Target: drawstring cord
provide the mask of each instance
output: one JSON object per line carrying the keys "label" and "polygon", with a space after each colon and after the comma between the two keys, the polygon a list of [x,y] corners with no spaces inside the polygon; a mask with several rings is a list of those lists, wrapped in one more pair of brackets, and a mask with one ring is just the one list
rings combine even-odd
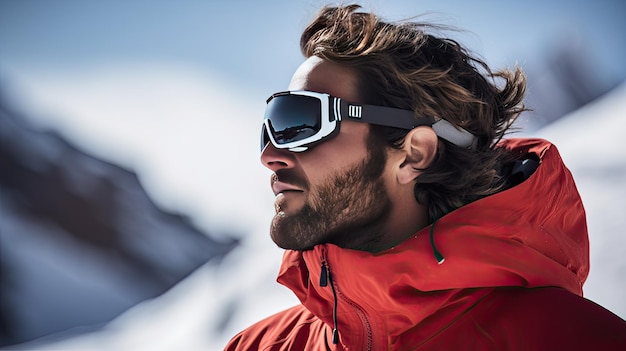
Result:
{"label": "drawstring cord", "polygon": [[442,264],[445,260],[444,256],[437,250],[434,240],[434,233],[435,225],[437,221],[437,218],[432,224],[430,230],[430,241],[433,252],[434,255],[438,263],[438,264]]}

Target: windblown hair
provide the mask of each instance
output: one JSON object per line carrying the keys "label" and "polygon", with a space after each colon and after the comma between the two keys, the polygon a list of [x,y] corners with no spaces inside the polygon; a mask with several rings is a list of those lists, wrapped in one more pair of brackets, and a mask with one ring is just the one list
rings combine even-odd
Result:
{"label": "windblown hair", "polygon": [[[526,79],[520,68],[492,72],[483,61],[470,55],[467,50],[454,40],[435,36],[426,32],[444,28],[426,23],[410,22],[386,23],[374,14],[360,12],[358,4],[338,7],[325,7],[304,31],[300,40],[301,49],[305,57],[316,56],[328,61],[340,64],[354,71],[357,81],[357,92],[362,100],[357,102],[414,110],[416,115],[426,116],[435,120],[442,118],[455,125],[463,128],[477,136],[477,146],[472,149],[462,148],[439,138],[437,159],[417,179],[413,194],[419,203],[428,204],[430,221],[479,198],[493,194],[503,189],[505,182],[501,169],[511,156],[496,146],[519,114],[525,110],[522,100],[525,93]],[[372,125],[370,131],[381,140],[385,140],[389,147],[400,148],[408,131],[390,127]],[[496,79],[500,79],[502,85],[498,86]]]}

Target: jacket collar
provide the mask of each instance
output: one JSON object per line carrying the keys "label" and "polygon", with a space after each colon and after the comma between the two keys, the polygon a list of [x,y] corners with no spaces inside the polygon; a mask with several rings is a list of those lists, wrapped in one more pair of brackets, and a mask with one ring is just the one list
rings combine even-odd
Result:
{"label": "jacket collar", "polygon": [[[509,286],[531,287],[558,286],[580,295],[588,272],[588,243],[584,209],[570,173],[563,164],[556,148],[547,141],[536,139],[515,139],[505,141],[502,145],[521,155],[534,152],[542,163],[529,179],[515,187],[464,206],[441,218],[434,229],[433,239],[446,260],[441,265],[435,260],[429,237],[430,227],[425,228],[398,246],[377,254],[340,248],[331,244],[318,245],[314,249],[302,252],[285,251],[278,281],[293,290],[304,306],[330,326],[338,326],[342,344],[361,349],[384,349],[404,338],[439,330],[446,322],[469,308],[496,287]],[[322,286],[319,279],[329,272],[330,284]],[[405,333],[419,326],[419,333]]]}

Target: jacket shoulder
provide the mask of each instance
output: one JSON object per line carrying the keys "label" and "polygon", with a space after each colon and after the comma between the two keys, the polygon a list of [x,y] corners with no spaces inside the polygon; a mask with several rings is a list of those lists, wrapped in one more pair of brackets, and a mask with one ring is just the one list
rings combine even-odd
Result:
{"label": "jacket shoulder", "polygon": [[515,347],[510,349],[557,350],[555,349],[580,350],[600,349],[607,350],[626,350],[626,322],[615,314],[595,303],[561,288],[499,288],[489,295],[471,311],[466,322],[472,325],[493,340],[509,346],[514,343]]}
{"label": "jacket shoulder", "polygon": [[303,305],[298,305],[278,313],[262,320],[250,326],[232,338],[224,349],[228,351],[244,350],[325,350],[326,340],[324,323],[306,309]]}

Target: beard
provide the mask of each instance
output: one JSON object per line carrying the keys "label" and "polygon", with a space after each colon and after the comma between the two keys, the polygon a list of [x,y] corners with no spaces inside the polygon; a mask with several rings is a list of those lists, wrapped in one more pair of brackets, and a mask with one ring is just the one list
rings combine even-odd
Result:
{"label": "beard", "polygon": [[[390,200],[381,176],[385,167],[386,157],[384,148],[371,148],[366,159],[346,169],[338,170],[314,188],[309,188],[308,196],[299,212],[288,215],[278,209],[273,219],[270,231],[273,241],[281,248],[301,251],[311,249],[317,244],[330,243],[346,248],[370,251],[374,251],[385,235],[381,231],[388,218],[390,207]],[[292,184],[302,184],[303,180],[296,175],[289,168],[276,171],[277,178]]]}

